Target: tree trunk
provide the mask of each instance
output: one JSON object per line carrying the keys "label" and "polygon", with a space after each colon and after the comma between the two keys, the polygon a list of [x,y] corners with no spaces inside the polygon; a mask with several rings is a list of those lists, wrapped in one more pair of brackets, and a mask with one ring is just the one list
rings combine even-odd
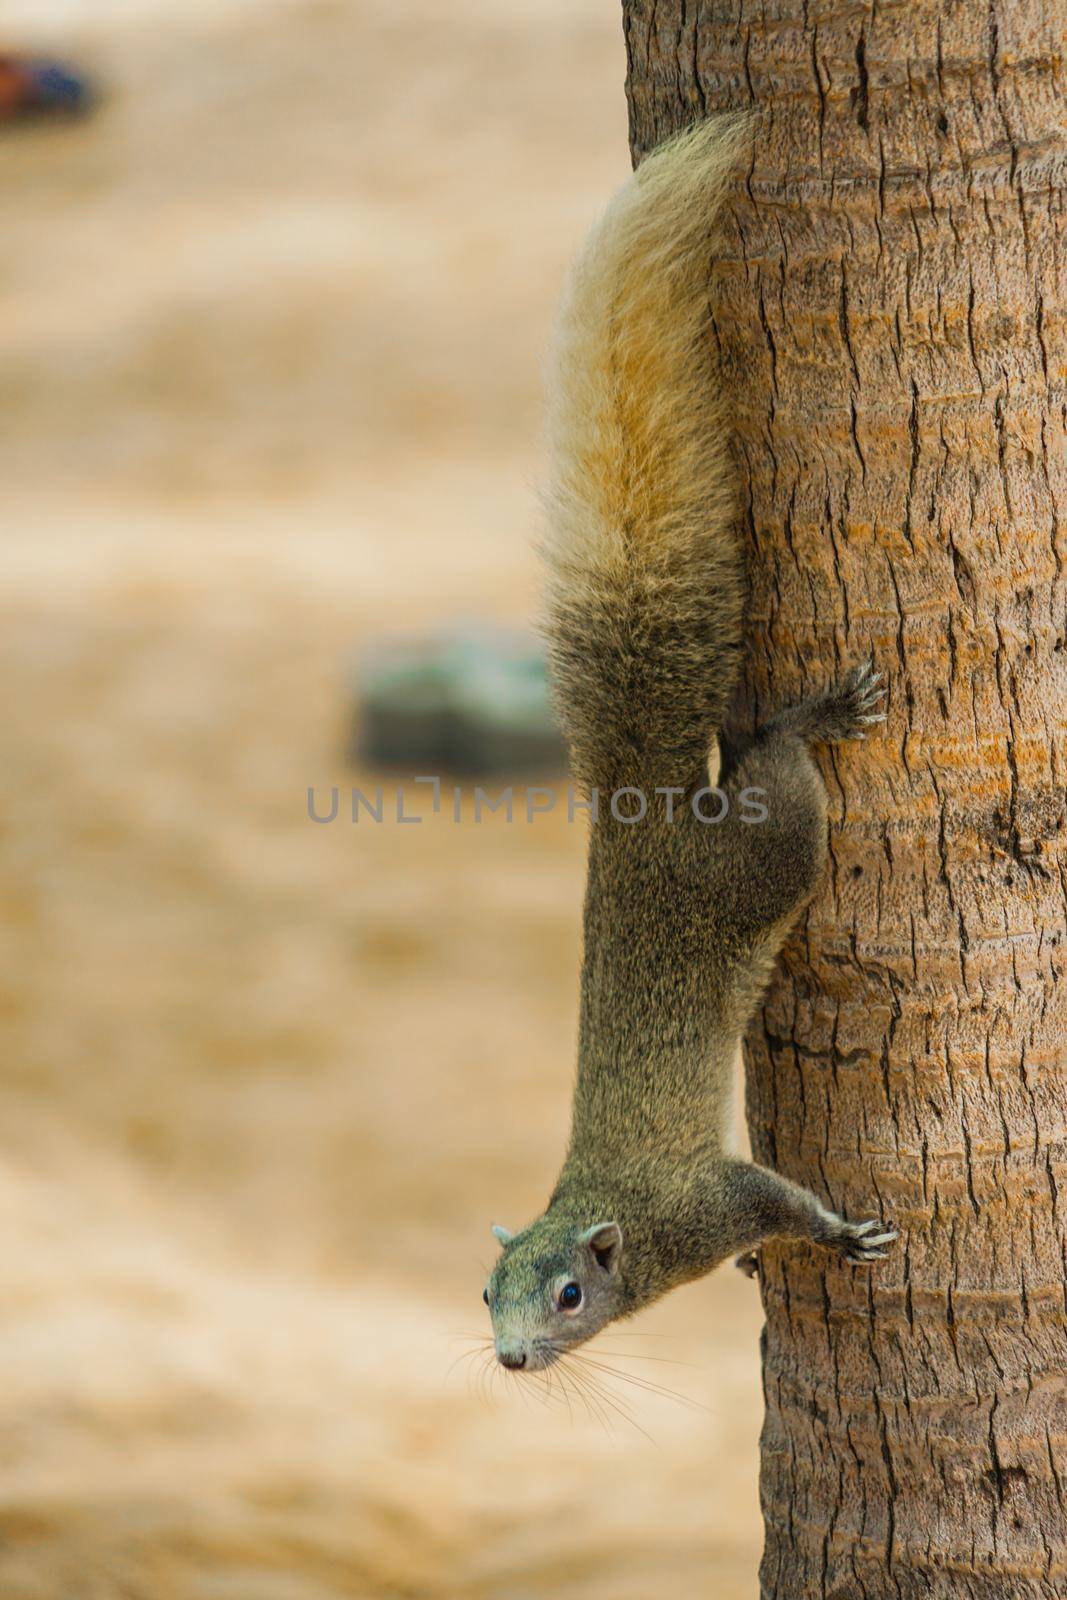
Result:
{"label": "tree trunk", "polygon": [[627,0],[628,89],[634,157],[695,117],[730,108],[759,107],[753,159],[735,190],[727,248],[715,268],[715,327],[737,431],[752,598],[748,712],[779,706],[872,652],[890,681],[888,726],[865,743],[825,753],[832,804],[831,872],[786,955],[747,1046],[749,1125],[755,1154],[856,1218],[882,1209],[904,1234],[890,1258],[868,1273],[791,1244],[764,1250],[763,1594],[779,1600],[1067,1596],[1067,1160],[1067,853],[1067,563],[1065,438],[1067,86],[1063,56],[1066,0],[884,0],[823,9],[802,0]]}

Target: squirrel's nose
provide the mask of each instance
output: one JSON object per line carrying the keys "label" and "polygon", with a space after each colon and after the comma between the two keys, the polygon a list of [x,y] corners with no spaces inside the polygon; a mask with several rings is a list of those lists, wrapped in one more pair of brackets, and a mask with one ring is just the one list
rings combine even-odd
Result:
{"label": "squirrel's nose", "polygon": [[499,1353],[498,1358],[501,1364],[506,1368],[514,1370],[522,1369],[526,1363],[526,1352],[516,1352],[504,1351]]}

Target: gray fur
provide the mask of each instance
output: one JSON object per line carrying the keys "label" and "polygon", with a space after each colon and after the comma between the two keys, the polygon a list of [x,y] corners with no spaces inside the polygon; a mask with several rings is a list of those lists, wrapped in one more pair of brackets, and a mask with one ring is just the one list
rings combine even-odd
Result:
{"label": "gray fur", "polygon": [[[726,752],[719,784],[731,801],[725,820],[713,827],[696,819],[687,801],[707,782],[707,762],[735,688],[740,656],[742,569],[726,505],[725,449],[703,329],[708,211],[739,138],[733,123],[720,138],[708,125],[652,156],[606,214],[576,272],[563,322],[554,398],[556,483],[553,489],[548,627],[555,680],[576,774],[586,787],[637,786],[650,800],[644,821],[620,824],[604,804],[590,834],[577,1072],[570,1144],[545,1214],[504,1243],[487,1290],[498,1356],[508,1366],[543,1367],[599,1330],[740,1252],[747,1271],[759,1242],[774,1235],[807,1239],[858,1261],[874,1259],[895,1235],[874,1223],[849,1224],[785,1177],[727,1154],[734,1059],[786,934],[818,884],[827,853],[826,793],[808,741],[860,737],[880,716],[878,678],[862,666],[827,693],[781,713],[738,752]],[[765,790],[766,822],[745,823],[740,796],[747,787]],[[659,784],[678,788],[672,821],[651,791]],[[570,1282],[583,1291],[579,1309],[562,1308],[559,1291]],[[682,229],[676,260],[666,229]]]}
{"label": "gray fur", "polygon": [[[545,1214],[506,1244],[490,1278],[490,1305],[498,1351],[523,1349],[532,1368],[740,1252],[751,1269],[751,1252],[768,1236],[802,1237],[860,1263],[877,1258],[896,1235],[874,1223],[849,1224],[787,1178],[727,1154],[734,1057],[786,933],[819,881],[826,855],[826,790],[797,722],[809,738],[821,737],[820,705],[835,735],[856,736],[869,722],[874,690],[867,669],[859,669],[822,700],[788,711],[762,730],[719,781],[734,803],[722,824],[706,826],[680,805],[671,824],[652,814],[633,827],[602,817],[590,837],[577,1080],[568,1153]],[[623,1244],[613,1271],[607,1273],[579,1243],[584,1230],[609,1219],[619,1226]],[[739,792],[752,785],[767,790],[768,821],[754,825],[739,821]],[[572,1278],[582,1285],[585,1307],[580,1317],[565,1316],[554,1303],[559,1284]],[[705,780],[699,772],[690,777],[690,793]]]}

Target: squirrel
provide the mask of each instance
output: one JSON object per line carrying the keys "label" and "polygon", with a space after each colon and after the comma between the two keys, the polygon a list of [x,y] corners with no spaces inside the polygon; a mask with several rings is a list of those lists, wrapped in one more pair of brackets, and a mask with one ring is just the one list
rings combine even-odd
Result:
{"label": "squirrel", "polygon": [[[878,1220],[849,1223],[787,1177],[728,1153],[735,1056],[786,935],[818,884],[827,853],[827,791],[808,744],[858,738],[883,718],[880,676],[867,663],[826,692],[781,711],[736,749],[722,732],[740,668],[745,575],[734,520],[726,411],[713,360],[707,287],[715,219],[746,132],[742,122],[721,118],[699,124],[651,153],[611,202],[576,263],[561,312],[549,400],[546,562],[548,661],[577,784],[591,810],[594,796],[628,791],[641,816],[593,815],[589,841],[577,1070],[569,1148],[544,1214],[517,1234],[492,1228],[503,1248],[484,1291],[498,1362],[511,1370],[545,1368],[602,1329],[733,1256],[751,1275],[759,1242],[774,1236],[812,1241],[856,1263],[877,1260],[898,1235]],[[726,798],[727,812],[714,827],[695,802],[712,791]],[[742,815],[745,791],[762,791],[763,822]],[[718,789],[706,787],[717,747]]]}

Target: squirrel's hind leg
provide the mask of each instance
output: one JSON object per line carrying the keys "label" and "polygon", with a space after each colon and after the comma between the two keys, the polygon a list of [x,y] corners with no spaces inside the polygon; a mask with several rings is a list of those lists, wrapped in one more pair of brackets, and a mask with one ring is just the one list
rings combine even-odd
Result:
{"label": "squirrel's hind leg", "polygon": [[803,738],[791,729],[767,727],[741,752],[727,752],[728,774],[719,783],[728,803],[722,824],[709,831],[712,916],[723,938],[734,945],[745,968],[752,962],[760,969],[749,974],[760,990],[787,931],[818,885],[827,855],[826,796],[825,784]]}
{"label": "squirrel's hind leg", "polygon": [[767,971],[793,921],[816,889],[827,855],[825,784],[808,747],[810,741],[864,737],[867,729],[885,718],[877,708],[885,692],[871,662],[853,669],[833,687],[775,715],[740,750],[723,745],[721,786],[729,802],[727,815],[714,840],[715,903],[724,930],[730,930]]}
{"label": "squirrel's hind leg", "polygon": [[882,674],[876,670],[872,659],[850,670],[843,678],[826,690],[782,711],[762,731],[762,737],[774,731],[789,731],[806,740],[833,742],[865,738],[870,727],[886,720],[886,712],[880,707],[886,693]]}

